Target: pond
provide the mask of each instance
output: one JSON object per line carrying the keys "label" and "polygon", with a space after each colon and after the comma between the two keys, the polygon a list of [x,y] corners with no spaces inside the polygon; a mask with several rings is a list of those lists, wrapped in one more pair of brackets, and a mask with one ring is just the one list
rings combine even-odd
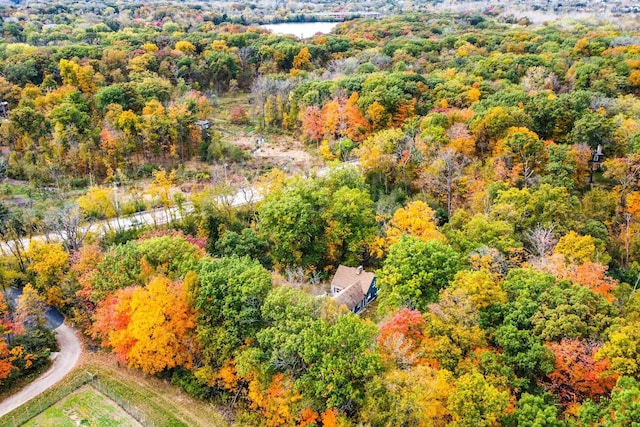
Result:
{"label": "pond", "polygon": [[311,37],[317,33],[325,34],[330,32],[339,22],[301,22],[299,23],[289,23],[267,24],[260,26],[280,35],[289,34],[302,38],[306,38]]}

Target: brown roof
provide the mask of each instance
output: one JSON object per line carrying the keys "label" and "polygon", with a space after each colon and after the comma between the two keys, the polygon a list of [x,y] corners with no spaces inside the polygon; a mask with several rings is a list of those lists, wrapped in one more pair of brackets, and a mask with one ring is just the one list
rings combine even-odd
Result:
{"label": "brown roof", "polygon": [[340,265],[331,283],[331,287],[337,287],[343,289],[333,297],[340,304],[345,304],[351,310],[364,299],[375,277],[373,273],[367,272],[360,268],[353,268]]}
{"label": "brown roof", "polygon": [[333,287],[338,287],[344,290],[357,282],[359,282],[363,294],[367,294],[375,276],[373,272],[367,272],[362,269],[340,265],[337,270],[332,280],[331,285]]}
{"label": "brown roof", "polygon": [[358,281],[354,285],[347,288],[335,295],[334,298],[339,304],[344,304],[351,310],[366,297],[364,292],[363,294],[362,287]]}

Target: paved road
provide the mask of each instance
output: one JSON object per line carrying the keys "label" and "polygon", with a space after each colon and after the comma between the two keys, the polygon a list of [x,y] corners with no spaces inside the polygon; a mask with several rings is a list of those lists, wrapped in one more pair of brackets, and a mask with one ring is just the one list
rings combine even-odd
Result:
{"label": "paved road", "polygon": [[[11,396],[0,403],[0,416],[4,415],[37,396],[66,376],[76,365],[83,350],[74,330],[62,322],[62,316],[54,309],[47,312],[47,318],[49,325],[55,327],[56,335],[60,350],[55,359],[50,369],[18,393]],[[94,230],[101,234],[110,229],[126,229],[142,224],[162,224],[180,218],[180,211],[176,208],[158,209],[138,213],[129,217],[108,220],[93,224]],[[263,195],[253,188],[249,187],[240,189],[237,193],[217,198],[220,203],[235,207],[263,200]],[[31,240],[57,240],[58,236],[54,233],[44,236],[36,236],[31,239],[25,238],[23,242],[27,246]],[[316,172],[316,176],[325,176],[330,168],[322,168]],[[194,209],[190,203],[186,203],[183,207],[185,213]],[[9,249],[0,245],[0,251]],[[355,165],[359,162],[348,162]]]}
{"label": "paved road", "polygon": [[55,329],[60,351],[56,356],[51,368],[19,392],[9,397],[0,403],[0,417],[8,413],[37,396],[55,384],[67,375],[76,365],[82,350],[80,342],[76,335],[75,331],[64,323],[63,323]]}
{"label": "paved road", "polygon": [[[127,217],[115,218],[96,222],[92,224],[82,226],[83,233],[88,229],[93,233],[100,235],[104,234],[111,230],[125,230],[141,225],[161,225],[171,221],[180,219],[182,213],[188,213],[192,211],[193,207],[191,202],[183,203],[182,212],[177,207],[161,208],[140,212]],[[238,189],[235,194],[223,195],[216,197],[217,202],[225,206],[236,207],[261,201],[264,197],[258,190],[252,187],[246,187]],[[26,250],[31,241],[49,242],[50,241],[60,241],[60,236],[56,233],[49,233],[45,235],[34,236],[30,238],[26,237],[20,240]],[[332,168],[330,167],[324,167],[315,171],[307,172],[303,176],[307,177],[311,176],[322,177],[326,176]],[[14,242],[0,242],[0,254],[8,254]],[[353,166],[359,167],[359,160],[345,162],[337,168]]]}
{"label": "paved road", "polygon": [[[193,209],[192,203],[188,202],[183,205],[182,210],[175,207],[171,207],[166,209],[161,208],[140,212],[130,216],[98,221],[92,224],[81,226],[82,233],[88,231],[99,235],[103,235],[112,230],[124,230],[136,227],[142,225],[161,225],[181,218],[182,213],[188,213],[192,211]],[[257,191],[250,187],[240,189],[237,193],[224,196],[219,196],[216,198],[219,203],[227,206],[238,207],[250,203],[254,203],[259,201],[263,198]],[[45,235],[39,235],[20,239],[23,247],[27,250],[31,241],[46,242],[54,242],[60,240],[60,235],[56,233],[49,233]],[[9,255],[11,247],[16,243],[12,242],[0,242],[0,254],[4,253]]]}
{"label": "paved road", "polygon": [[[59,327],[64,321],[64,317],[55,307],[49,306],[45,313],[46,323],[46,327],[49,329],[55,329]],[[4,295],[5,301],[8,301],[13,308],[17,306],[18,299],[22,294],[22,290],[11,286],[6,289]]]}

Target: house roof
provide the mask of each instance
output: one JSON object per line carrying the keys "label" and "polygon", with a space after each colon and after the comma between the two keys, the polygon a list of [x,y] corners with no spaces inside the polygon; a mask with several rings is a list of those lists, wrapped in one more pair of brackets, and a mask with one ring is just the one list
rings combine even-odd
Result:
{"label": "house roof", "polygon": [[357,282],[343,290],[334,296],[334,299],[340,304],[345,304],[351,311],[359,303],[365,298],[365,294],[362,290],[362,287],[359,282]]}
{"label": "house roof", "polygon": [[375,277],[373,273],[364,271],[361,267],[356,268],[340,265],[333,278],[331,284],[332,288],[337,287],[343,289],[333,297],[340,304],[345,304],[351,311],[357,304],[363,300],[368,292]]}

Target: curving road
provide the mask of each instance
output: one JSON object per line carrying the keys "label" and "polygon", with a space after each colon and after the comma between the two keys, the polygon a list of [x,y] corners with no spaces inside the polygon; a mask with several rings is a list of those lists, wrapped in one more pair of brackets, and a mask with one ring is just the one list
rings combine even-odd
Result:
{"label": "curving road", "polygon": [[[82,351],[81,343],[77,337],[75,331],[63,322],[63,317],[55,310],[48,310],[47,317],[49,327],[55,327],[56,335],[60,350],[49,370],[19,392],[0,402],[0,417],[8,413],[37,396],[55,384],[67,375],[76,366]],[[98,233],[102,233],[111,228],[127,229],[142,224],[161,224],[180,218],[180,212],[177,208],[173,207],[168,209],[155,209],[150,211],[140,212],[129,217],[107,220],[96,224]],[[235,194],[217,197],[218,201],[228,206],[235,207],[263,200],[263,195],[253,187],[240,188]],[[31,240],[57,240],[57,234],[51,233],[44,236],[38,236],[23,239],[23,243],[26,248]],[[315,172],[315,176],[321,177],[326,175],[329,171],[329,166]],[[8,250],[8,243],[2,242],[0,246],[0,254]],[[189,212],[192,208],[191,203],[185,203],[184,212]],[[345,162],[345,164],[359,165],[359,161]]]}
{"label": "curving road", "polygon": [[81,344],[74,330],[62,322],[55,330],[60,350],[48,371],[47,371],[19,392],[9,397],[0,403],[0,416],[5,415],[43,392],[65,377],[76,365],[79,359],[82,349]]}

